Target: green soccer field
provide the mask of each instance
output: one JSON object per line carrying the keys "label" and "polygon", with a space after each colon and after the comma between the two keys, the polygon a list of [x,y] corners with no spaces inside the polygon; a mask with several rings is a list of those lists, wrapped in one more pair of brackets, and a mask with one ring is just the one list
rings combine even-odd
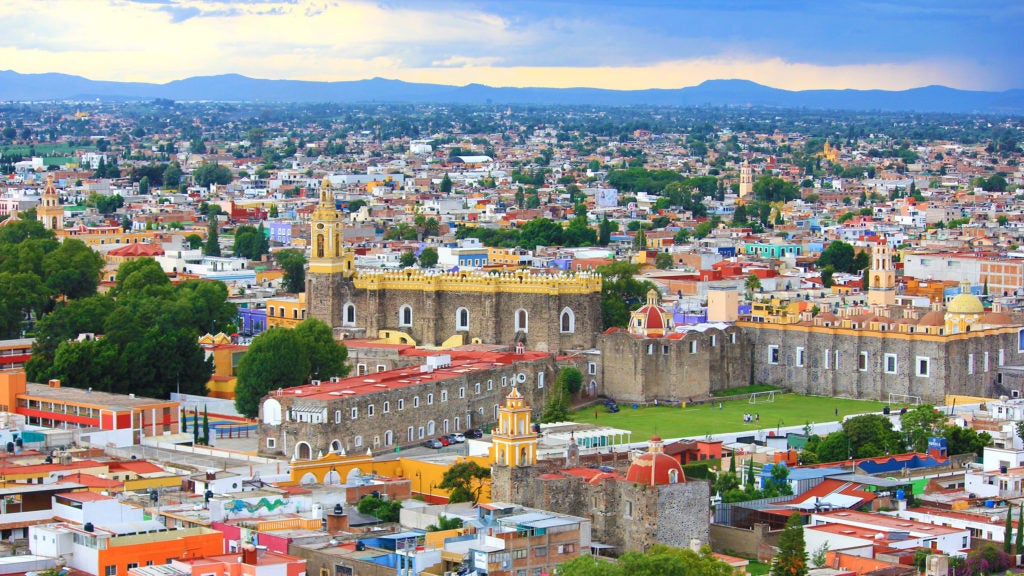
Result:
{"label": "green soccer field", "polygon": [[[632,431],[632,442],[642,442],[656,434],[664,438],[671,438],[799,426],[814,422],[837,421],[845,416],[881,411],[885,403],[877,402],[791,394],[780,394],[773,403],[750,404],[747,399],[722,402],[720,410],[718,401],[684,407],[640,407],[633,409],[631,404],[620,404],[620,412],[612,414],[602,404],[570,413],[572,421],[610,426]],[[745,423],[743,416],[746,412],[759,416],[759,421]]]}

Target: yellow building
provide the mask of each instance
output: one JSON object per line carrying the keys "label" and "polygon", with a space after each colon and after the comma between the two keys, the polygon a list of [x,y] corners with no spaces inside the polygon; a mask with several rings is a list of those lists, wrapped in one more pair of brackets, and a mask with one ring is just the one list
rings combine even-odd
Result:
{"label": "yellow building", "polygon": [[307,314],[306,297],[305,293],[301,293],[295,297],[272,298],[267,300],[267,328],[280,327],[293,328],[305,319]]}
{"label": "yellow building", "polygon": [[36,207],[37,217],[43,224],[45,228],[56,232],[63,229],[64,221],[64,208],[60,203],[60,199],[55,189],[52,175],[49,175],[42,195],[40,204]]}
{"label": "yellow building", "polygon": [[199,344],[205,350],[207,357],[212,357],[214,366],[213,374],[207,384],[208,395],[215,398],[234,399],[235,387],[237,383],[237,368],[240,361],[247,351],[247,346],[233,344],[231,338],[221,333],[216,335],[207,334],[199,339]]}
{"label": "yellow building", "polygon": [[514,386],[506,398],[505,405],[498,410],[498,426],[493,432],[492,461],[499,465],[522,466],[533,466],[537,460],[537,434],[533,429],[531,421],[531,411],[518,389]]}

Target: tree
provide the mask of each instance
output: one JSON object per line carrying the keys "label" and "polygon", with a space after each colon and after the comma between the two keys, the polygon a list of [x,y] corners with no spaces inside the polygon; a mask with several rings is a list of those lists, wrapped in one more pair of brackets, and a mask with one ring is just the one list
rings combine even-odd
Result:
{"label": "tree", "polygon": [[207,189],[211,184],[225,185],[232,181],[233,177],[230,169],[213,162],[204,163],[193,171],[193,178],[196,184]]}
{"label": "tree", "polygon": [[555,384],[563,387],[564,390],[570,397],[580,392],[583,382],[583,374],[577,368],[569,366],[561,369],[556,377]]}
{"label": "tree", "polygon": [[204,254],[208,256],[213,256],[217,257],[221,256],[221,251],[219,241],[218,222],[216,216],[211,216],[207,233],[207,239],[204,248]]}
{"label": "tree", "polygon": [[438,259],[438,255],[436,249],[428,247],[422,250],[419,257],[419,263],[421,268],[427,269],[432,268],[437,265]]}
{"label": "tree", "polygon": [[845,242],[837,240],[832,242],[822,251],[816,264],[822,268],[828,266],[832,266],[835,271],[848,272],[852,273],[860,269],[854,267],[854,259],[855,255],[853,246]]}
{"label": "tree", "polygon": [[239,226],[235,232],[234,239],[233,254],[236,256],[241,256],[250,260],[260,260],[264,254],[269,253],[269,243],[263,229],[261,222],[259,228],[249,225]]}
{"label": "tree", "polygon": [[185,236],[184,240],[190,249],[197,249],[203,246],[203,242],[202,238],[197,234],[193,233]]}
{"label": "tree", "polygon": [[807,559],[801,514],[794,512],[789,518],[778,542],[778,554],[773,558],[770,571],[770,576],[806,576],[808,572]]}
{"label": "tree", "polygon": [[104,262],[104,258],[80,240],[70,238],[64,240],[57,249],[44,256],[42,266],[46,285],[55,295],[73,299],[87,297],[96,293]]}
{"label": "tree", "polygon": [[646,235],[644,229],[640,228],[636,233],[633,242],[633,249],[640,251],[647,249],[647,244]]}
{"label": "tree", "polygon": [[655,544],[646,553],[634,552],[625,553],[614,563],[588,555],[581,555],[558,567],[559,576],[729,576],[734,573],[732,567],[716,558],[708,546],[703,546],[698,553],[688,548],[678,548]]}
{"label": "tree", "polygon": [[[900,416],[901,428],[903,435],[913,451],[922,453],[927,451],[928,445],[928,438],[939,434],[942,430],[942,425],[946,418],[942,413],[937,411],[932,405],[924,404],[906,412]],[[954,455],[959,452],[949,452]]]}
{"label": "tree", "polygon": [[1003,550],[1006,554],[1010,554],[1012,552],[1013,538],[1012,513],[1012,504],[1008,506],[1005,520]]}
{"label": "tree", "polygon": [[303,341],[297,337],[293,330],[285,329],[273,329],[262,333],[252,340],[248,350],[239,363],[237,370],[237,382],[235,390],[235,406],[239,413],[250,418],[256,417],[259,412],[260,400],[271,391],[280,388],[289,388],[305,383],[310,370],[310,361],[303,348]]}
{"label": "tree", "polygon": [[371,495],[367,495],[360,500],[357,505],[357,510],[362,514],[371,515],[384,522],[397,522],[400,516],[401,502],[397,500],[385,500]]}
{"label": "tree", "polygon": [[607,216],[604,216],[599,224],[598,235],[598,244],[601,246],[606,246],[610,243],[612,230],[612,223],[608,220]]}
{"label": "tree", "polygon": [[601,303],[601,308],[603,328],[607,329],[616,326],[625,327],[629,320],[631,307],[635,307],[644,302],[646,294],[649,290],[654,288],[654,284],[649,281],[638,280],[633,277],[639,269],[639,265],[621,261],[599,267],[597,271],[602,274],[603,280]]}
{"label": "tree", "polygon": [[463,522],[461,518],[455,517],[449,518],[443,514],[439,515],[435,524],[428,525],[425,530],[428,532],[432,532],[443,531],[461,528],[463,527]]}
{"label": "tree", "polygon": [[824,267],[821,271],[821,279],[823,287],[827,288],[831,288],[835,283],[833,276],[834,276],[835,270],[833,266],[829,265]]}
{"label": "tree", "polygon": [[754,292],[760,290],[762,286],[759,277],[755,274],[751,273],[745,281],[745,287],[748,292]]}
{"label": "tree", "polygon": [[283,280],[286,291],[292,293],[299,293],[305,291],[305,269],[306,259],[303,253],[296,249],[287,249],[276,252],[277,263],[284,271],[284,276]]}
{"label": "tree", "polygon": [[172,161],[167,166],[163,175],[163,185],[169,189],[176,189],[180,183],[182,175],[182,171],[180,166],[177,161]]}
{"label": "tree", "polygon": [[438,487],[449,491],[449,503],[471,502],[475,505],[479,500],[485,485],[484,481],[492,478],[490,469],[481,466],[475,462],[469,461],[464,461],[453,465],[446,470]]}
{"label": "tree", "polygon": [[884,455],[887,451],[894,452],[902,452],[902,440],[899,434],[894,431],[891,420],[884,416],[877,414],[868,414],[847,419],[843,424],[843,431],[849,442],[849,446],[854,458],[870,458]]}
{"label": "tree", "polygon": [[271,205],[269,210],[268,217],[271,218],[278,218],[279,216],[279,209],[276,203]]}
{"label": "tree", "polygon": [[202,444],[209,446],[210,444],[210,431],[209,422],[208,411],[206,406],[204,406],[203,421],[202,428],[203,432],[202,437]]}
{"label": "tree", "polygon": [[150,190],[150,180],[148,176],[143,176],[139,183],[139,194],[149,194]]}
{"label": "tree", "polygon": [[659,252],[655,259],[655,264],[656,268],[663,270],[671,269],[674,265],[674,261],[671,254],[664,252]]}
{"label": "tree", "polygon": [[255,417],[258,413],[260,399],[272,390],[302,385],[312,379],[327,379],[334,376],[345,377],[351,369],[345,363],[347,359],[347,348],[334,340],[331,328],[321,321],[310,318],[302,322],[293,329],[272,329],[256,337],[238,365],[235,403],[237,411],[249,417]]}
{"label": "tree", "polygon": [[116,297],[130,297],[141,294],[149,295],[166,294],[171,288],[171,282],[158,262],[151,258],[146,257],[127,261],[119,266],[114,287],[111,293]]}
{"label": "tree", "polygon": [[439,188],[440,192],[445,193],[450,193],[452,190],[453,183],[447,172],[445,173],[440,183]]}
{"label": "tree", "polygon": [[399,266],[402,268],[406,268],[411,267],[416,265],[417,259],[414,252],[410,251],[404,251],[401,255],[399,261]]}
{"label": "tree", "polygon": [[294,330],[303,343],[304,351],[309,357],[309,371],[308,378],[326,380],[335,377],[342,377],[347,376],[351,368],[347,364],[347,347],[333,339],[333,330],[327,324],[317,319],[309,318],[298,324]]}

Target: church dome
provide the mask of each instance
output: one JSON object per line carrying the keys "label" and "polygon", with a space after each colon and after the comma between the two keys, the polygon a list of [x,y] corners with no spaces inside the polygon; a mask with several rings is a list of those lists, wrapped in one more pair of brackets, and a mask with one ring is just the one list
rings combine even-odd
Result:
{"label": "church dome", "polygon": [[647,292],[647,303],[642,307],[631,313],[631,318],[629,328],[630,333],[650,337],[663,336],[673,328],[672,314],[659,305],[659,296],[656,290],[652,289]]}
{"label": "church dome", "polygon": [[653,486],[685,482],[685,476],[679,463],[673,458],[663,453],[661,437],[653,436],[650,442],[649,451],[636,457],[630,465],[626,475],[626,479],[633,482],[647,484]]}
{"label": "church dome", "polygon": [[943,326],[945,322],[943,313],[933,310],[923,315],[917,323],[920,326]]}
{"label": "church dome", "polygon": [[972,294],[968,293],[961,293],[952,299],[947,306],[947,313],[954,314],[980,314],[984,312],[984,307],[980,299]]}

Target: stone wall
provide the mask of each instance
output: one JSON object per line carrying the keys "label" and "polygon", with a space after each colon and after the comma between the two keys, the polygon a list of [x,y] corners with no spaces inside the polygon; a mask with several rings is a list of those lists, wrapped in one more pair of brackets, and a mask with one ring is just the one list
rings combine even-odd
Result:
{"label": "stone wall", "polygon": [[[323,321],[334,328],[338,335],[375,337],[380,329],[407,332],[420,345],[438,345],[460,333],[468,344],[476,339],[485,344],[509,344],[523,341],[528,349],[554,352],[592,347],[595,335],[601,332],[600,283],[597,276],[587,278],[570,275],[536,276],[528,274],[497,276],[475,272],[465,277],[446,275],[433,276],[411,271],[406,282],[398,272],[352,278],[340,273],[310,273],[307,282],[307,303],[309,316]],[[562,313],[569,310],[573,319],[567,331],[561,328]],[[467,326],[462,326],[458,318],[459,309],[465,309],[469,316]],[[517,326],[518,311],[526,311],[526,326]],[[354,306],[354,321],[347,318],[346,309],[348,305]],[[402,311],[408,305],[412,318],[405,317]]]}
{"label": "stone wall", "polygon": [[[995,394],[1000,352],[1005,363],[1014,364],[1021,362],[1015,329],[1000,329],[946,336],[861,331],[813,327],[740,324],[752,343],[753,363],[753,382],[785,387],[799,393],[818,395],[881,400],[888,400],[890,393],[920,396],[924,402],[942,403],[946,394],[989,396]],[[896,373],[887,372],[886,355],[895,355]],[[927,361],[927,376],[918,375],[921,361]],[[803,367],[798,364],[798,349],[803,349]],[[866,354],[866,366],[861,366],[861,353]],[[987,371],[985,364],[986,352],[988,356]]]}
{"label": "stone wall", "polygon": [[618,552],[647,550],[652,544],[661,543],[676,546],[687,546],[694,537],[707,544],[708,540],[710,484],[700,480],[671,485],[652,486],[608,478],[590,482],[581,477],[554,473],[564,463],[548,459],[535,467],[492,466],[492,493],[494,501],[506,501],[592,519],[593,541],[615,546]]}
{"label": "stone wall", "polygon": [[[690,331],[672,338],[638,338],[621,330],[598,336],[599,366],[597,373],[598,388],[603,394],[623,402],[649,402],[655,399],[685,402],[708,397],[711,392],[749,384],[751,368],[749,344],[741,331],[733,326],[722,330],[713,327],[703,331]],[[592,377],[585,370],[585,384]]]}
{"label": "stone wall", "polygon": [[781,531],[771,532],[766,524],[757,524],[751,529],[738,528],[721,524],[712,524],[709,531],[711,546],[716,551],[728,554],[757,559],[762,562],[769,562],[774,555],[777,546]]}
{"label": "stone wall", "polygon": [[[326,422],[301,422],[289,417],[280,425],[263,424],[263,404],[260,413],[260,455],[292,458],[298,456],[294,448],[300,443],[307,443],[312,458],[341,448],[348,452],[372,449],[376,452],[419,443],[425,439],[484,425],[496,421],[496,410],[515,384],[530,406],[539,407],[544,405],[545,393],[554,381],[556,369],[553,357],[546,356],[540,360],[524,360],[443,380],[425,380],[418,384],[352,396],[340,396],[328,401],[316,400],[289,395],[267,397],[281,402],[283,414],[287,415],[292,405],[315,406],[326,411]],[[268,446],[267,438],[273,438],[273,448]],[[353,407],[357,410],[356,417],[352,417]],[[521,373],[526,379],[519,383]]]}

